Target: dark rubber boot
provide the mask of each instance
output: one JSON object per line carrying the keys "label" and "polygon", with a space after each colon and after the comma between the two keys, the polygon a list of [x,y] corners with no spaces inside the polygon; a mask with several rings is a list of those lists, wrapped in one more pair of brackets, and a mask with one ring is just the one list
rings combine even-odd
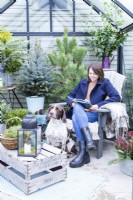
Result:
{"label": "dark rubber boot", "polygon": [[86,149],[88,150],[92,149],[96,149],[96,147],[93,141],[90,131],[88,127],[84,127],[86,128],[81,128],[81,132],[82,132],[85,138],[86,142]]}
{"label": "dark rubber boot", "polygon": [[79,150],[78,154],[75,159],[71,161],[69,165],[71,168],[75,168],[83,166],[85,164],[89,163],[90,161],[90,157],[88,152],[86,152],[85,142],[83,141],[79,141]]}

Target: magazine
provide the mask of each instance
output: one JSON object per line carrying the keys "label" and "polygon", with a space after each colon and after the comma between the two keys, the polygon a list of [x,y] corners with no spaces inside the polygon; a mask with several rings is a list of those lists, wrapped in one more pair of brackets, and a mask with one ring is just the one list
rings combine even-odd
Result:
{"label": "magazine", "polygon": [[75,103],[78,103],[82,105],[85,109],[89,109],[92,105],[86,98],[85,100],[81,99],[72,98],[68,96],[67,97],[71,99],[73,99],[71,100]]}

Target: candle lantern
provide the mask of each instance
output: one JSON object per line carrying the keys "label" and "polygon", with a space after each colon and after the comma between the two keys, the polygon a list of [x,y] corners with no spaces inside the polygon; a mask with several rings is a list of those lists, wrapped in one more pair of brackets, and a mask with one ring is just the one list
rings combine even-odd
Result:
{"label": "candle lantern", "polygon": [[41,127],[37,126],[37,121],[31,113],[27,114],[22,121],[22,128],[18,129],[18,156],[32,157],[36,157],[39,153],[41,149]]}

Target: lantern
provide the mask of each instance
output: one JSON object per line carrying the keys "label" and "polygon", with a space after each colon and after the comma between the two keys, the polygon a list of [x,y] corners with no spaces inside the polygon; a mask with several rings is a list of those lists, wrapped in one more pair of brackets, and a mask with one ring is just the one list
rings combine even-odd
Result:
{"label": "lantern", "polygon": [[26,115],[22,121],[22,128],[18,129],[18,136],[17,134],[18,142],[18,156],[35,157],[40,153],[41,147],[41,127],[37,126],[37,121],[31,113],[28,113],[28,115]]}

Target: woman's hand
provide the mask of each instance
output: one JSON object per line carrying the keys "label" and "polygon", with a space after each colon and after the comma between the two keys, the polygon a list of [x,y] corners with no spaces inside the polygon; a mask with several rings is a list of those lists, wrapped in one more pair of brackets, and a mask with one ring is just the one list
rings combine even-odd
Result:
{"label": "woman's hand", "polygon": [[73,108],[75,104],[75,103],[73,101],[72,106]]}
{"label": "woman's hand", "polygon": [[98,109],[98,105],[96,103],[94,106],[93,104],[90,108],[91,111],[94,111]]}
{"label": "woman's hand", "polygon": [[89,112],[90,111],[94,111],[98,109],[98,105],[96,104],[94,105],[92,105],[89,109],[85,109],[85,111]]}

